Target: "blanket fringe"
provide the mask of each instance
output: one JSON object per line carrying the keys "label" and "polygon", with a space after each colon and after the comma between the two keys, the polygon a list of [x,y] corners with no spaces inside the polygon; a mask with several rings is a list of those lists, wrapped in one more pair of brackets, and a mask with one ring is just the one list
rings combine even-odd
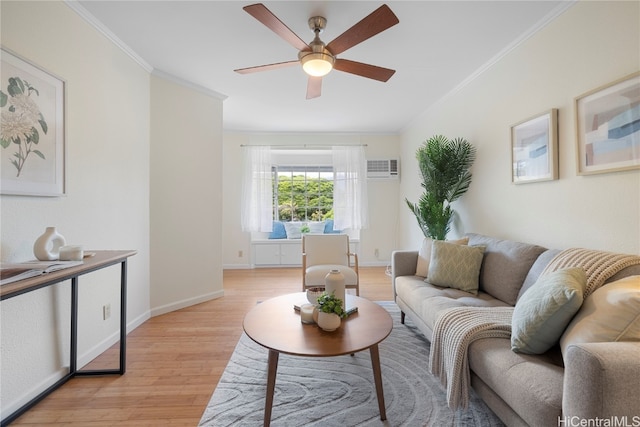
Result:
{"label": "blanket fringe", "polygon": [[511,338],[511,321],[514,307],[456,307],[442,311],[439,316],[434,327],[430,356],[430,371],[438,377],[447,391],[447,402],[450,409],[455,410],[468,407],[469,397],[470,377],[467,353],[469,345],[475,340],[492,337]]}

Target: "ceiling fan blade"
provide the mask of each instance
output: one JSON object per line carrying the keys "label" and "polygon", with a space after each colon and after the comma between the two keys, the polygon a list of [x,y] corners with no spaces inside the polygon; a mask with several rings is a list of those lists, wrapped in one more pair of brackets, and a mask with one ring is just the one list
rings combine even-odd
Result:
{"label": "ceiling fan blade", "polygon": [[310,76],[308,80],[306,99],[311,99],[316,98],[321,96],[322,77],[316,77]]}
{"label": "ceiling fan blade", "polygon": [[292,60],[294,61],[289,61],[264,65],[245,68],[237,69],[233,70],[240,74],[246,74],[276,69],[284,68],[299,64],[299,60]]}
{"label": "ceiling fan blade", "polygon": [[377,34],[399,23],[399,20],[387,5],[383,5],[347,30],[328,44],[326,47],[333,55],[337,55]]}
{"label": "ceiling fan blade", "polygon": [[289,28],[281,21],[268,9],[263,4],[259,3],[243,7],[244,10],[298,50],[302,50],[309,49],[308,44],[301,39]]}
{"label": "ceiling fan blade", "polygon": [[388,81],[395,72],[395,70],[349,60],[343,59],[336,59],[334,66],[334,69],[345,72],[368,78],[384,82]]}

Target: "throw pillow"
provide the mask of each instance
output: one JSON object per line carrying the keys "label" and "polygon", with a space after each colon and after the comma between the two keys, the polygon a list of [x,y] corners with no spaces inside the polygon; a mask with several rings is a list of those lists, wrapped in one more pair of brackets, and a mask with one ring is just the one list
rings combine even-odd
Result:
{"label": "throw pillow", "polygon": [[301,239],[302,236],[301,233],[302,226],[306,224],[299,222],[285,222],[284,224],[286,232],[287,238],[288,239]]}
{"label": "throw pillow", "polygon": [[329,219],[325,221],[324,234],[338,234],[342,231],[338,230],[335,230],[333,229],[334,221],[333,219]]}
{"label": "throw pillow", "polygon": [[560,344],[563,355],[570,344],[598,342],[640,341],[640,276],[631,276],[626,278],[607,284],[596,290],[584,300],[582,307],[571,322],[560,339]]}
{"label": "throw pillow", "polygon": [[[416,275],[427,278],[428,274],[433,240],[430,238],[425,238],[421,247],[419,251],[416,269]],[[467,245],[470,238],[467,237],[457,240],[450,241],[448,242],[462,245]]]}
{"label": "throw pillow", "polygon": [[575,314],[581,307],[586,284],[586,272],[581,268],[569,268],[556,271],[542,276],[524,293],[515,306],[512,321],[511,347],[514,352],[530,354],[540,354],[545,352],[557,343],[565,329]]}
{"label": "throw pillow", "polygon": [[429,265],[428,278],[428,282],[437,286],[457,289],[477,295],[479,283],[478,282],[485,246],[469,246],[443,241],[433,241]]}
{"label": "throw pillow", "polygon": [[420,249],[419,249],[417,262],[416,269],[416,275],[426,278],[428,274],[429,265],[433,240],[430,238],[425,238]]}
{"label": "throw pillow", "polygon": [[285,239],[288,237],[287,236],[284,224],[280,221],[273,221],[272,231],[269,236],[269,239]]}
{"label": "throw pillow", "polygon": [[324,234],[325,224],[324,222],[320,222],[314,221],[315,222],[310,222],[306,225],[309,227],[309,233],[312,234]]}

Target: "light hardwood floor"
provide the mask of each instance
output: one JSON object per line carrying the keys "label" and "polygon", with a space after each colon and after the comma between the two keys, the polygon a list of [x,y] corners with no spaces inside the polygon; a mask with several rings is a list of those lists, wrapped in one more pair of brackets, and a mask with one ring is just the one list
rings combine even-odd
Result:
{"label": "light hardwood floor", "polygon": [[[65,426],[197,426],[202,414],[242,332],[242,321],[245,313],[259,301],[283,294],[300,291],[301,268],[282,268],[276,269],[224,270],[224,297],[150,319],[129,334],[127,342],[127,373],[121,376],[87,377],[72,379],[15,421],[12,425]],[[360,268],[360,296],[376,301],[392,301],[390,278],[383,267]],[[113,367],[117,366],[118,346],[113,346],[86,368]]]}

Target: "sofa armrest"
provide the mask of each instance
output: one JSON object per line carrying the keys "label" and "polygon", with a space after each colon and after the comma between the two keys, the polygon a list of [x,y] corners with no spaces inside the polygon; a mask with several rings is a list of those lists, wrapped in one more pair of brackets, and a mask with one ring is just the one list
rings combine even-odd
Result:
{"label": "sofa armrest", "polygon": [[640,423],[640,395],[637,388],[640,383],[640,342],[611,342],[609,343],[587,343],[571,345],[567,349],[565,357],[565,367],[563,391],[563,417],[577,417],[584,420],[597,418],[626,417],[630,423],[634,417]]}
{"label": "sofa armrest", "polygon": [[396,295],[395,288],[395,279],[399,276],[411,276],[415,275],[416,271],[418,256],[418,251],[414,250],[398,250],[391,253],[391,272],[394,300]]}

